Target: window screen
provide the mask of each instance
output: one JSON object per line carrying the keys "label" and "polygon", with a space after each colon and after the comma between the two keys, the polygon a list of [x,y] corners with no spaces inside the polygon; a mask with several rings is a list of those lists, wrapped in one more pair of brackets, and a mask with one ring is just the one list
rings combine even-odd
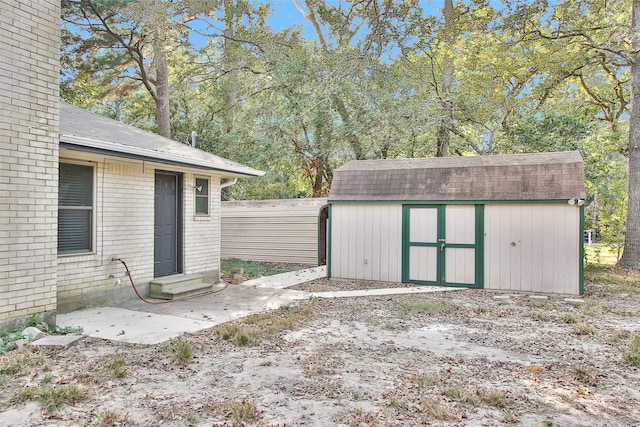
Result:
{"label": "window screen", "polygon": [[58,225],[58,254],[66,254],[88,252],[92,251],[93,221],[93,166],[60,163],[59,170]]}

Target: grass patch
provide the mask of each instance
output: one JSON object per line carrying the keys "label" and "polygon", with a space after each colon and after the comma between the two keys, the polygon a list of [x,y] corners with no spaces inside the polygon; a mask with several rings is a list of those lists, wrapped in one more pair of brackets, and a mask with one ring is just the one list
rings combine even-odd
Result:
{"label": "grass patch", "polygon": [[574,324],[578,322],[579,319],[577,315],[573,313],[564,313],[562,317],[563,322],[570,324]]}
{"label": "grass patch", "polygon": [[577,335],[583,336],[588,335],[594,335],[595,333],[595,329],[592,325],[586,324],[581,324],[583,325],[579,325],[574,329],[573,333]]}
{"label": "grass patch", "polygon": [[254,402],[250,401],[243,400],[239,401],[226,402],[226,405],[231,413],[232,422],[234,426],[242,426],[248,423],[253,422],[259,420],[261,416]]}
{"label": "grass patch", "polygon": [[459,420],[459,416],[453,413],[450,409],[433,399],[425,397],[421,399],[421,407],[424,413],[431,418],[443,421],[455,421]]}
{"label": "grass patch", "polygon": [[597,372],[593,369],[586,366],[580,365],[574,365],[572,368],[572,375],[578,380],[585,384],[593,386],[597,385],[598,376]]}
{"label": "grass patch", "polygon": [[415,313],[433,315],[452,313],[459,309],[458,305],[445,301],[432,301],[410,300],[399,303],[400,306],[403,312],[409,314]]}
{"label": "grass patch", "polygon": [[125,366],[126,362],[125,357],[121,356],[115,359],[111,362],[106,365],[108,370],[113,378],[123,378],[127,376],[128,372]]}
{"label": "grass patch", "polygon": [[614,265],[596,264],[588,264],[584,270],[584,277],[587,284],[602,286],[606,287],[604,291],[616,293],[623,293],[640,294],[640,272],[626,269]]}
{"label": "grass patch", "polygon": [[285,330],[294,330],[304,325],[310,321],[313,302],[302,306],[286,306],[269,312],[252,315],[238,321],[225,324],[214,329],[214,332],[223,340],[232,342],[237,345],[242,346],[258,346],[262,340],[270,339]]}
{"label": "grass patch", "polygon": [[245,261],[234,258],[227,259],[221,260],[221,273],[224,275],[229,275],[232,269],[239,268],[243,268],[244,272],[243,276],[245,280],[248,280],[260,277],[269,276],[281,273],[297,270],[305,266],[294,264],[272,263],[252,261]]}
{"label": "grass patch", "polygon": [[479,392],[479,397],[482,402],[489,406],[490,406],[502,409],[506,408],[508,402],[505,394],[503,391],[495,390],[483,390]]}
{"label": "grass patch", "polygon": [[72,405],[80,401],[85,399],[87,395],[85,391],[75,385],[71,384],[58,388],[50,387],[52,388],[25,387],[11,397],[10,402],[13,404],[17,404],[35,400],[39,401],[42,405],[44,410],[48,412],[52,412],[65,405]]}
{"label": "grass patch", "polygon": [[434,386],[439,384],[439,379],[429,374],[423,373],[418,373],[420,374],[415,374],[410,378],[410,382],[420,387],[429,387]]}
{"label": "grass patch", "polygon": [[640,366],[640,335],[637,335],[632,341],[627,349],[624,354],[624,360],[628,363],[633,366]]}
{"label": "grass patch", "polygon": [[174,343],[173,347],[173,351],[172,360],[180,366],[184,367],[189,364],[193,357],[193,349],[191,345],[187,342],[181,339]]}
{"label": "grass patch", "polygon": [[628,330],[619,330],[621,331],[617,331],[612,335],[611,339],[613,342],[617,342],[629,339],[631,336],[631,332]]}

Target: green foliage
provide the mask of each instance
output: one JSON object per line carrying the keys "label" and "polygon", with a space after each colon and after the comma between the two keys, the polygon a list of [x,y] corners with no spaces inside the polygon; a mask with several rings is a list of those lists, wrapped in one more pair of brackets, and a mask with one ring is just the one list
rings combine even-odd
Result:
{"label": "green foliage", "polygon": [[179,339],[174,343],[173,348],[172,360],[178,365],[183,367],[189,364],[193,357],[193,349],[190,343],[181,339]]}
{"label": "green foliage", "polygon": [[[587,190],[586,228],[598,229],[602,244],[614,250],[617,258],[622,254],[627,207],[627,145],[630,97],[631,1],[506,2],[499,9],[487,2],[455,2],[448,20],[426,14],[420,2],[301,2],[304,23],[316,33],[306,38],[297,26],[276,30],[268,26],[267,19],[273,12],[269,3],[191,1],[180,8],[173,2],[159,0],[160,8],[149,8],[149,3],[124,0],[83,2],[63,0],[61,94],[67,101],[152,131],[156,129],[154,94],[155,53],[161,38],[169,56],[171,131],[176,140],[187,143],[193,130],[200,148],[268,172],[263,177],[240,181],[223,194],[224,199],[254,199],[326,196],[335,169],[351,159],[433,157],[442,123],[446,123],[450,155],[579,150],[584,158]],[[202,21],[200,43],[192,46],[193,30],[186,22],[193,19]],[[98,16],[108,16],[109,32],[96,21]],[[125,34],[131,50],[116,40]],[[444,76],[451,72],[451,83],[444,85]]]}
{"label": "green foliage", "polygon": [[273,275],[296,270],[301,266],[296,265],[277,263],[270,263],[254,261],[245,261],[235,258],[221,260],[221,274],[225,275],[229,275],[232,269],[239,268],[243,268],[244,272],[243,276],[246,280]]}

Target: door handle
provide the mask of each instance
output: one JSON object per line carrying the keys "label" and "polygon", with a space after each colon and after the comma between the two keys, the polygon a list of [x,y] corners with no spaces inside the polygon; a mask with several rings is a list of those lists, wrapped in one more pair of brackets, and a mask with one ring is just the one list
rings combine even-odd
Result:
{"label": "door handle", "polygon": [[440,243],[440,251],[443,251],[445,247],[445,239],[438,239],[438,240]]}

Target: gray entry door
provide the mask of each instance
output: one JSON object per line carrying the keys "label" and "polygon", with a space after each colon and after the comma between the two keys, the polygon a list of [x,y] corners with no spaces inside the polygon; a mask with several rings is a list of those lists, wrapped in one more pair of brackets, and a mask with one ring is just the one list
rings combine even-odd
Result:
{"label": "gray entry door", "polygon": [[156,171],[155,177],[154,234],[154,276],[157,277],[180,273],[181,266],[180,239],[181,234],[180,217],[181,208],[180,203],[180,174]]}

